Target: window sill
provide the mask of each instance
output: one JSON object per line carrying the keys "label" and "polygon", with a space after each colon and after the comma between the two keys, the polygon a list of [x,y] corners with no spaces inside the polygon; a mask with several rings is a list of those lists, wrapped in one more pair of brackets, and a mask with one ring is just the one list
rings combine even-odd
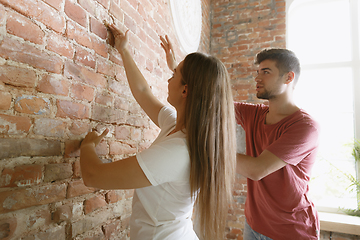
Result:
{"label": "window sill", "polygon": [[324,231],[343,233],[347,234],[356,235],[360,235],[360,217],[357,217],[348,215],[332,213],[319,212],[320,224],[320,229]]}

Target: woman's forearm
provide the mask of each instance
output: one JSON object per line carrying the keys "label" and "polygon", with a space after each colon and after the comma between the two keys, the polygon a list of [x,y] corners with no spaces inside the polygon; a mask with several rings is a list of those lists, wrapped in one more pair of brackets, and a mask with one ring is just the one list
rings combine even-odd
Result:
{"label": "woman's forearm", "polygon": [[130,53],[127,49],[124,50],[120,52],[123,62],[126,74],[130,88],[135,99],[140,103],[141,97],[146,91],[151,91],[149,85],[137,66],[133,59],[133,58]]}
{"label": "woman's forearm", "polygon": [[101,160],[98,157],[95,150],[95,144],[87,144],[83,146],[81,146],[80,153],[80,164],[82,176],[85,185],[90,187],[94,185],[93,184],[96,168],[101,164],[103,164]]}

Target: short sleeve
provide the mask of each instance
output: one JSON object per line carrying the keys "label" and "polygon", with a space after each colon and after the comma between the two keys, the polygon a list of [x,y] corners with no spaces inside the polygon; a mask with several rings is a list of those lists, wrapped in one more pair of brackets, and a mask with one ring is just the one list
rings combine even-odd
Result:
{"label": "short sleeve", "polygon": [[152,146],[142,152],[137,154],[137,158],[138,162],[144,173],[153,186],[155,186],[166,182],[187,181],[189,180],[190,163],[188,150],[185,138],[170,138]]}
{"label": "short sleeve", "polygon": [[172,125],[175,123],[176,117],[177,115],[175,110],[167,106],[163,106],[159,113],[158,118],[159,127],[162,129],[164,128],[164,126]]}
{"label": "short sleeve", "polygon": [[284,161],[292,165],[296,165],[306,157],[317,149],[318,145],[319,137],[319,127],[317,123],[308,119],[309,120],[303,121],[299,121],[293,124],[285,130],[283,134],[274,142],[268,146],[267,150],[271,152]]}

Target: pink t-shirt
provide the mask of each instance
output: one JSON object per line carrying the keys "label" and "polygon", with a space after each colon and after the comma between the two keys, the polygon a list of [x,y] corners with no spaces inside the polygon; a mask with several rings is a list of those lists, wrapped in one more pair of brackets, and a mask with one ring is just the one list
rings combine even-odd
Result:
{"label": "pink t-shirt", "polygon": [[319,218],[316,210],[308,195],[310,175],[312,167],[315,161],[318,146],[319,126],[305,111],[299,110],[291,115],[286,117],[277,123],[270,125],[265,125],[265,118],[268,111],[268,106],[242,103],[235,103],[236,119],[238,124],[241,124],[246,133],[246,154],[250,156],[257,157],[266,149],[289,164],[258,181],[247,179],[248,190],[245,208],[245,215],[248,223],[254,231],[256,231],[275,240],[285,240],[292,239],[303,240],[318,239],[320,228]]}

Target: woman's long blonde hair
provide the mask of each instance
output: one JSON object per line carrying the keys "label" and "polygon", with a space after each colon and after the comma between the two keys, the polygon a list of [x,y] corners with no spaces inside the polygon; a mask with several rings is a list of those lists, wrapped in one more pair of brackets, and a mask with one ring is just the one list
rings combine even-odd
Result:
{"label": "woman's long blonde hair", "polygon": [[226,221],[229,205],[232,198],[232,188],[235,177],[236,151],[236,141],[234,107],[230,82],[227,70],[221,61],[214,57],[205,55],[200,53],[193,53],[186,56],[181,72],[184,84],[188,84],[188,93],[186,102],[185,119],[185,126],[187,133],[187,138],[191,163],[190,178],[191,192],[193,198],[197,194],[195,209],[195,213],[199,221],[200,239],[223,239],[226,225]]}

